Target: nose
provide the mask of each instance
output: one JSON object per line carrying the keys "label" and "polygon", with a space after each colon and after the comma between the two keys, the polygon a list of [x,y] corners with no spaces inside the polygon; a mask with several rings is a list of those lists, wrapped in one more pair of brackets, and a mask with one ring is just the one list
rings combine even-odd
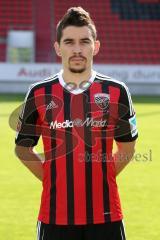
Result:
{"label": "nose", "polygon": [[80,44],[75,44],[73,50],[74,53],[76,54],[80,54],[82,51]]}

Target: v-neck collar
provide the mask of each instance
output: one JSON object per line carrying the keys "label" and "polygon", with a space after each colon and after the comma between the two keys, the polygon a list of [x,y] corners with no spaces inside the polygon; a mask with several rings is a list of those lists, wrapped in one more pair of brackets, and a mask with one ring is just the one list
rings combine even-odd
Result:
{"label": "v-neck collar", "polygon": [[63,70],[61,70],[58,74],[59,82],[63,88],[64,88],[71,93],[76,95],[81,93],[87,90],[91,85],[94,81],[96,76],[96,71],[92,70],[92,74],[89,80],[88,81],[89,85],[88,83],[88,87],[84,88],[86,87],[82,88],[79,88],[72,90],[69,88],[69,84],[68,87],[67,87],[66,83],[63,78],[62,76],[63,74]]}

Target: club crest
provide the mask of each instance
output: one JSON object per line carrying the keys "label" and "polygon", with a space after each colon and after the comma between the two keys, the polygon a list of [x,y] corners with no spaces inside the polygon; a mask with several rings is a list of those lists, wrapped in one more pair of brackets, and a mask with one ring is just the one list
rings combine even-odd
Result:
{"label": "club crest", "polygon": [[105,93],[98,93],[94,95],[94,99],[96,104],[97,104],[97,106],[103,110],[107,110],[109,106],[110,95]]}

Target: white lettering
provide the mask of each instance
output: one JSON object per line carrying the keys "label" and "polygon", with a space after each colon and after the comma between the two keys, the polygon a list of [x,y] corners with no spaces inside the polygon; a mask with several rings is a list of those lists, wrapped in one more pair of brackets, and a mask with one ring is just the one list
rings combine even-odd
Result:
{"label": "white lettering", "polygon": [[[79,127],[81,127],[85,125],[88,127],[88,126],[95,127],[103,127],[107,126],[107,120],[105,120],[103,121],[102,119],[97,121],[98,120],[94,120],[93,118],[88,118],[83,122],[81,122],[83,123],[79,125]],[[69,128],[67,127],[71,128],[75,126],[73,125],[78,126],[75,120],[75,122],[73,121],[66,120],[66,121],[61,123],[57,122],[57,119],[54,123],[53,120],[50,124],[50,129],[61,128]]]}

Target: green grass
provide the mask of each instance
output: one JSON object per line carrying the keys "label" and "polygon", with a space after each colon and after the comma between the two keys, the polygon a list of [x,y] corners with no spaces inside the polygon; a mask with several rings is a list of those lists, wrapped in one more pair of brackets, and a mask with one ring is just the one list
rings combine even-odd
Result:
{"label": "green grass", "polygon": [[15,95],[5,96],[5,95],[0,97],[0,107],[1,111],[0,116],[0,126],[1,132],[0,145],[1,147],[0,154],[1,165],[0,176],[0,235],[3,240],[25,240],[36,239],[36,225],[37,215],[40,199],[40,195],[41,183],[33,177],[19,161],[16,157],[14,153],[14,145],[15,131],[12,130],[9,125],[9,116],[13,110],[19,106],[21,102],[24,97]]}
{"label": "green grass", "polygon": [[[136,152],[137,159],[139,154],[148,156],[148,160],[143,162],[144,158],[139,156],[139,161],[134,159],[123,173],[121,173],[117,180],[119,186],[128,240],[152,240],[159,239],[160,233],[159,223],[160,221],[160,210],[159,206],[160,202],[160,196],[159,192],[160,186],[160,163],[159,154],[160,114],[160,98],[156,97],[134,97],[134,104],[136,108],[139,131],[139,137]],[[31,240],[36,239],[36,225],[37,215],[39,208],[41,189],[41,183],[33,177],[30,173],[17,159],[14,153],[14,140],[15,132],[9,127],[9,117],[12,111],[19,106],[22,101],[24,96],[20,95],[2,95],[0,98],[0,127],[1,131],[0,146],[1,146],[0,153],[1,166],[0,173],[0,235],[2,240]],[[149,154],[150,150],[152,153],[151,160]]]}

